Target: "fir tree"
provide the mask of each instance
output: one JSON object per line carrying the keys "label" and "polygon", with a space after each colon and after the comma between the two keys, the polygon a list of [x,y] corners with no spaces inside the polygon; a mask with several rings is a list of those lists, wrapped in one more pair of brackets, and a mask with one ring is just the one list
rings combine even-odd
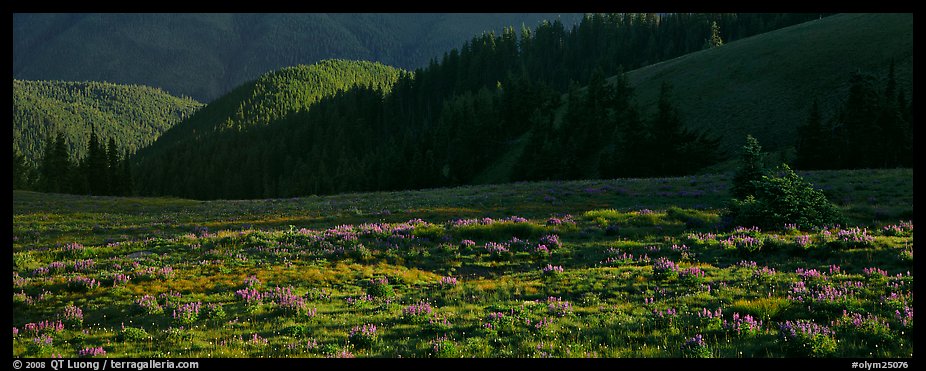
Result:
{"label": "fir tree", "polygon": [[743,199],[750,195],[755,195],[756,191],[756,184],[766,172],[764,164],[764,155],[760,144],[753,136],[747,135],[745,144],[742,148],[739,167],[734,175],[730,192],[733,197],[739,199]]}

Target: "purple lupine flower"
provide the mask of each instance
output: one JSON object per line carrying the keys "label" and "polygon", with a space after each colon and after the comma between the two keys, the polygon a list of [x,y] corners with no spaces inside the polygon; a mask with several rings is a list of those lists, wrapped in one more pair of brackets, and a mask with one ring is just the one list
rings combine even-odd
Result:
{"label": "purple lupine flower", "polygon": [[360,326],[354,326],[350,331],[348,335],[349,340],[360,345],[367,345],[371,344],[376,341],[377,333],[377,327],[373,324],[368,323]]}
{"label": "purple lupine flower", "polygon": [[822,278],[822,274],[818,271],[815,269],[811,269],[797,268],[795,271],[801,278],[807,280],[809,279]]}
{"label": "purple lupine flower", "polygon": [[900,310],[895,310],[895,318],[900,321],[902,326],[907,327],[912,327],[913,323],[913,308],[909,306],[905,306],[902,314]]}
{"label": "purple lupine flower", "polygon": [[534,253],[540,255],[549,255],[550,251],[547,246],[542,244],[538,244],[534,249]]}
{"label": "purple lupine flower", "polygon": [[12,329],[13,337],[19,336],[18,335],[19,333],[19,329],[18,328],[14,326]]}
{"label": "purple lupine flower", "polygon": [[89,348],[85,348],[79,351],[78,350],[78,355],[82,357],[91,357],[102,356],[106,355],[106,351],[101,347],[91,347]]}
{"label": "purple lupine flower", "polygon": [[746,261],[744,260],[739,262],[738,261],[737,265],[744,268],[753,268],[757,267],[757,263],[754,261]]}
{"label": "purple lupine flower", "polygon": [[253,333],[250,340],[247,342],[251,345],[260,346],[265,345],[269,343],[269,340],[266,339],[262,337],[258,334],[257,333]]}
{"label": "purple lupine flower", "polygon": [[864,274],[870,277],[877,275],[881,276],[882,277],[887,277],[888,275],[887,271],[881,269],[876,267],[870,267],[868,268],[864,268],[863,270]]}
{"label": "purple lupine flower", "polygon": [[64,270],[66,265],[62,262],[58,261],[54,261],[54,262],[49,263],[47,267],[50,271],[55,271],[59,272]]}
{"label": "purple lupine flower", "polygon": [[355,357],[350,351],[346,349],[342,349],[342,350],[330,356],[330,358],[355,358]]}
{"label": "purple lupine flower", "polygon": [[653,272],[654,276],[659,277],[665,277],[672,276],[678,273],[679,268],[676,263],[664,257],[660,257],[652,264]]}
{"label": "purple lupine flower", "polygon": [[305,303],[304,298],[293,293],[293,287],[287,287],[283,288],[279,287],[275,287],[273,291],[266,294],[264,296],[269,296],[273,302],[275,304],[280,308],[289,313],[297,314],[305,310]]}
{"label": "purple lupine flower", "polygon": [[533,325],[536,330],[538,330],[542,331],[549,328],[553,321],[552,319],[548,317],[543,317],[545,318],[542,318]]}
{"label": "purple lupine flower", "polygon": [[706,308],[702,308],[702,310],[696,313],[699,318],[706,319],[717,319],[722,318],[722,310],[721,308],[717,308],[714,312],[712,312]]}
{"label": "purple lupine flower", "polygon": [[509,252],[508,246],[504,243],[488,242],[485,245],[485,249],[491,253],[493,253],[500,254]]}
{"label": "purple lupine flower", "polygon": [[817,335],[832,336],[834,333],[829,327],[817,324],[814,322],[806,320],[801,320],[793,321],[789,320],[779,324],[779,330],[780,336],[786,340],[793,340],[799,337],[813,337]]}
{"label": "purple lupine flower", "polygon": [[745,227],[739,226],[735,228],[734,233],[739,234],[754,232],[756,233],[761,232],[759,228],[755,226],[749,227]]}
{"label": "purple lupine flower", "polygon": [[766,266],[763,266],[753,272],[752,277],[759,280],[765,280],[773,276],[777,273],[774,268],[770,268]]}
{"label": "purple lupine flower", "polygon": [[[560,219],[556,217],[550,217],[552,218],[547,219],[545,224],[549,226],[555,226],[562,225],[564,222]],[[547,196],[545,197],[550,197],[550,200],[546,200],[549,202],[555,201],[555,197]]]}
{"label": "purple lupine flower", "polygon": [[79,260],[74,263],[73,268],[74,272],[88,272],[92,270],[95,264],[94,259],[87,259],[85,260]]}
{"label": "purple lupine flower", "polygon": [[868,243],[873,241],[874,237],[868,234],[868,230],[856,227],[844,230],[838,230],[836,235],[837,239],[839,239],[845,242],[862,243]]}
{"label": "purple lupine flower", "polygon": [[547,275],[555,274],[564,272],[564,270],[562,266],[554,266],[550,264],[547,264],[546,266],[542,268],[542,274]]}
{"label": "purple lupine flower", "polygon": [[371,302],[374,300],[373,296],[369,295],[370,294],[366,294],[356,298],[350,297],[346,298],[345,300],[348,305],[352,305],[359,304],[365,302]]}
{"label": "purple lupine flower", "polygon": [[120,285],[125,284],[131,281],[131,276],[125,274],[119,273],[114,276],[114,279],[113,286],[117,286]]}
{"label": "purple lupine flower", "polygon": [[475,245],[476,244],[474,241],[467,239],[465,239],[461,241],[461,245],[464,247],[471,247]]}
{"label": "purple lupine flower", "polygon": [[258,290],[250,287],[246,288],[240,289],[235,292],[236,296],[242,300],[248,305],[253,305],[260,304],[264,297]]}
{"label": "purple lupine flower", "polygon": [[841,267],[839,265],[833,264],[828,267],[829,273],[831,275],[837,275],[842,273]]}
{"label": "purple lupine flower", "polygon": [[174,277],[175,276],[174,269],[170,266],[164,266],[157,271],[157,275],[161,277],[163,279],[169,279]]}
{"label": "purple lupine flower", "polygon": [[685,252],[690,251],[690,248],[687,246],[683,244],[681,245],[674,244],[669,248],[673,251],[678,252]]}
{"label": "purple lupine flower", "polygon": [[551,296],[546,299],[548,309],[550,313],[558,316],[563,317],[573,310],[572,309],[570,302],[564,300],[558,297],[553,297]]}
{"label": "purple lupine flower", "polygon": [[61,316],[62,321],[68,325],[77,327],[81,325],[84,317],[82,310],[78,307],[73,305],[69,305],[65,307],[65,308]]}
{"label": "purple lupine flower", "polygon": [[808,247],[811,243],[811,236],[809,235],[801,235],[793,237],[795,242],[799,247],[804,248]]}
{"label": "purple lupine flower", "polygon": [[100,286],[100,284],[97,280],[82,276],[77,276],[69,278],[68,283],[69,287],[80,290],[90,290],[96,288]]}
{"label": "purple lupine flower", "polygon": [[442,286],[456,286],[458,283],[458,279],[454,277],[447,276],[445,277],[441,277],[440,281],[439,279],[439,284]]}
{"label": "purple lupine flower", "polygon": [[258,287],[262,284],[260,280],[254,275],[250,276],[244,280],[244,285],[249,288],[254,288]]}
{"label": "purple lupine flower", "polygon": [[403,316],[410,318],[421,317],[429,315],[432,313],[432,308],[429,303],[425,302],[419,302],[419,303],[408,306],[403,309]]}
{"label": "purple lupine flower", "polygon": [[84,246],[76,242],[72,242],[74,243],[69,243],[65,245],[64,244],[63,250],[65,253],[72,254],[77,254],[84,250]]}
{"label": "purple lupine flower", "polygon": [[49,271],[49,269],[45,267],[39,267],[41,268],[36,268],[32,273],[33,276],[43,276],[48,275]]}
{"label": "purple lupine flower", "polygon": [[689,267],[691,268],[684,269],[679,271],[680,278],[681,277],[704,278],[706,275],[706,273],[698,267]]}
{"label": "purple lupine flower", "polygon": [[506,220],[513,223],[527,223],[530,221],[527,219],[522,217],[516,216],[511,216],[506,219]]}
{"label": "purple lupine flower", "polygon": [[161,309],[155,297],[146,294],[134,302],[139,307],[146,313],[151,314],[159,312]]}
{"label": "purple lupine flower", "polygon": [[201,308],[201,302],[191,302],[179,306],[173,311],[172,318],[183,324],[187,324],[188,325],[194,323],[198,318],[199,313]]}
{"label": "purple lupine flower", "polygon": [[546,246],[549,249],[561,248],[562,244],[558,235],[552,234],[542,236],[539,240],[539,243]]}
{"label": "purple lupine flower", "polygon": [[762,321],[757,320],[748,314],[742,316],[738,313],[734,313],[731,322],[724,321],[722,325],[723,329],[735,331],[739,335],[743,333],[756,333],[762,328]]}
{"label": "purple lupine flower", "polygon": [[33,343],[39,346],[40,347],[50,347],[53,343],[53,338],[48,334],[42,334],[37,336],[32,339]]}
{"label": "purple lupine flower", "polygon": [[711,357],[711,352],[703,338],[701,334],[698,334],[688,340],[680,346],[680,350],[687,356],[689,357],[706,358]]}
{"label": "purple lupine flower", "polygon": [[502,312],[491,312],[493,313],[489,313],[488,317],[489,321],[497,321],[503,319],[505,316],[506,315]]}
{"label": "purple lupine flower", "polygon": [[53,333],[60,332],[64,330],[64,323],[60,320],[54,322],[47,320],[39,322],[35,323],[28,323],[24,325],[24,330],[35,335],[42,333]]}
{"label": "purple lupine flower", "polygon": [[703,337],[701,334],[697,334],[696,336],[688,340],[683,344],[681,348],[684,349],[689,349],[697,347],[702,347],[706,346],[706,344],[703,339]]}
{"label": "purple lupine flower", "polygon": [[654,309],[653,312],[653,316],[661,319],[664,318],[673,318],[677,316],[677,310],[673,308],[668,308],[664,310]]}

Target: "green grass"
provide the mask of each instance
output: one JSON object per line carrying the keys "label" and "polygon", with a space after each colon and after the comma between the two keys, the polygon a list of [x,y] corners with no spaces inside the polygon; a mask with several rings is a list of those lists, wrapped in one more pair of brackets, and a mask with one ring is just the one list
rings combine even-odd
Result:
{"label": "green grass", "polygon": [[[328,357],[346,350],[358,357],[682,357],[681,344],[701,333],[712,357],[807,357],[781,340],[778,326],[785,321],[808,320],[833,328],[837,346],[823,355],[842,357],[912,357],[912,323],[904,324],[894,311],[912,307],[912,224],[888,231],[881,229],[912,210],[912,170],[896,170],[811,172],[804,175],[841,199],[838,203],[855,225],[867,227],[871,241],[839,242],[838,231],[730,231],[719,225],[719,211],[726,200],[727,175],[663,179],[524,183],[446,189],[269,200],[229,201],[92,197],[14,191],[13,292],[14,357],[76,356],[82,348],[102,346],[111,357]],[[25,324],[57,319],[68,304],[83,309],[82,325],[51,332],[52,346],[37,347]],[[172,317],[178,305],[194,302],[221,305],[224,316],[208,315],[204,307],[190,325]],[[743,335],[722,325],[735,314],[756,316],[764,324]],[[844,289],[849,294],[832,300],[797,300],[791,293],[801,280],[810,294]],[[306,305],[299,311],[286,308],[271,295],[278,288],[287,288]],[[766,241],[759,251],[726,246],[727,238],[749,235]],[[269,296],[249,305],[236,294],[253,275],[259,282],[249,285]],[[875,316],[868,328],[846,327],[843,311]],[[654,264],[659,257],[674,261],[682,272],[676,275],[654,276]],[[135,304],[145,294],[154,296],[163,310],[146,313]],[[373,338],[348,337],[354,327],[372,323],[378,328]],[[101,287],[72,289],[67,281],[79,276],[97,280]],[[561,243],[544,252],[533,250],[546,234],[556,234]],[[418,316],[405,313],[409,305],[430,302],[431,312]],[[821,271],[823,278],[800,278],[797,268]],[[717,321],[699,317],[703,309],[724,313]],[[500,254],[485,247],[490,242],[506,245],[509,251]],[[864,273],[870,266],[888,271],[888,277]],[[77,272],[76,262],[93,259],[92,267]],[[683,272],[696,267],[705,274],[692,279]],[[127,283],[113,284],[117,273],[132,276]],[[83,250],[67,251],[64,243],[82,243]],[[761,266],[776,270],[773,275],[756,275]],[[810,236],[807,247],[795,242],[802,235]],[[561,273],[544,272],[547,266],[563,267]],[[441,282],[447,276],[457,278],[456,284]],[[63,263],[62,271],[51,267],[51,262]],[[389,288],[372,282],[387,279]],[[841,271],[830,273],[829,266],[838,265]]]}

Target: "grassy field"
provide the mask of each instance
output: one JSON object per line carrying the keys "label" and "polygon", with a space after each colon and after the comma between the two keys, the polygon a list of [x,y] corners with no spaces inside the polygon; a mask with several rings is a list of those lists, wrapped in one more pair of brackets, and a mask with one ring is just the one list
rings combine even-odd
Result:
{"label": "grassy field", "polygon": [[681,178],[522,183],[429,190],[267,200],[203,202],[177,199],[89,197],[13,191],[13,357],[86,356],[130,357],[709,357],[912,357],[913,177],[911,169],[804,172],[845,213],[850,225],[820,230],[798,230],[787,225],[771,232],[726,224],[719,214],[727,198],[728,176],[712,175]]}

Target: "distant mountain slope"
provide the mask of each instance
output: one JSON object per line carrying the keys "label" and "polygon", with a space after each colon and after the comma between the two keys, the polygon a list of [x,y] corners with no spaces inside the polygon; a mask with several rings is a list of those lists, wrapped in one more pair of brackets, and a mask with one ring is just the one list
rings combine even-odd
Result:
{"label": "distant mountain slope", "polygon": [[[380,92],[380,97],[391,89],[398,79],[408,72],[378,63],[362,61],[325,60],[312,65],[302,65],[285,68],[265,74],[256,80],[245,84],[211,103],[167,132],[157,142],[137,153],[139,187],[146,191],[157,184],[161,184],[163,179],[184,179],[218,170],[212,166],[226,161],[231,156],[236,156],[263,145],[278,146],[280,142],[270,142],[256,134],[254,129],[262,129],[276,122],[294,117],[296,113],[304,113],[316,102],[356,87],[370,88]],[[199,164],[210,168],[197,170],[192,163],[180,160],[191,153],[197,153]],[[291,123],[298,127],[308,127],[310,123],[301,119]],[[216,184],[220,184],[228,174],[215,175]],[[276,139],[286,138],[291,139],[292,134],[282,133]],[[211,156],[215,156],[215,161],[200,161]]]}
{"label": "distant mountain slope", "polygon": [[13,80],[13,147],[25,156],[27,163],[34,165],[39,163],[45,147],[44,142],[47,136],[54,136],[59,132],[64,133],[71,155],[75,158],[84,157],[92,124],[103,141],[114,137],[121,148],[132,152],[151,143],[163,132],[202,106],[194,100],[172,96],[159,89],[143,86],[90,82],[26,81]]}
{"label": "distant mountain slope", "polygon": [[728,43],[722,47],[705,50],[628,72],[628,78],[635,88],[642,107],[654,107],[661,83],[667,81],[674,86],[674,101],[678,104],[684,122],[692,128],[707,129],[722,137],[722,147],[732,153],[742,145],[747,133],[755,136],[766,150],[778,150],[794,145],[796,128],[805,122],[813,99],[818,97],[826,116],[840,105],[847,95],[849,78],[853,72],[860,71],[874,74],[879,78],[885,79],[891,60],[895,60],[898,84],[912,97],[913,51],[913,14],[840,14]]}
{"label": "distant mountain slope", "polygon": [[188,95],[205,102],[211,101],[243,83],[269,71],[297,64],[308,64],[330,58],[370,60],[407,69],[427,66],[428,61],[477,34],[492,30],[499,31],[506,26],[534,26],[542,20],[560,18],[568,26],[580,21],[581,14],[541,14],[511,13],[489,14],[209,14],[13,14],[13,74],[15,78],[36,80],[107,81],[157,86],[175,95]]}

